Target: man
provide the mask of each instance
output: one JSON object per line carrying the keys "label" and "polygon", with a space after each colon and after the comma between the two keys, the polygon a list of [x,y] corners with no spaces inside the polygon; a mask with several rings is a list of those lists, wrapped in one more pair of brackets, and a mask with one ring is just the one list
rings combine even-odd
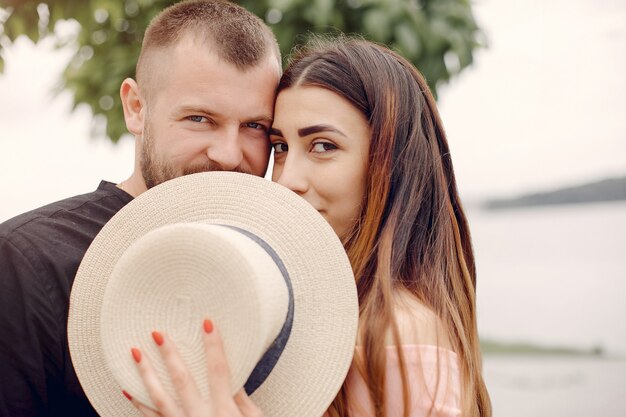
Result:
{"label": "man", "polygon": [[117,185],[103,181],[96,191],[64,200],[18,216],[0,225],[0,417],[45,416],[96,416],[79,384],[70,359],[66,338],[66,326],[69,296],[74,277],[85,251],[102,227],[119,209],[144,191],[169,179],[196,172],[214,170],[240,171],[262,176],[266,172],[270,148],[267,133],[272,121],[274,93],[280,77],[280,56],[275,38],[262,21],[237,5],[216,0],[179,3],[165,10],[153,20],[145,34],[134,80],[124,79],[120,91],[127,128],[135,137],[135,168],[129,178]]}

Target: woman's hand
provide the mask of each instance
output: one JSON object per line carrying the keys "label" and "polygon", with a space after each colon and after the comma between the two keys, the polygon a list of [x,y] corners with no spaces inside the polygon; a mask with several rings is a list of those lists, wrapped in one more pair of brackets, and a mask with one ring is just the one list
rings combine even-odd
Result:
{"label": "woman's hand", "polygon": [[210,401],[204,400],[201,396],[195,382],[191,377],[172,341],[157,331],[151,333],[171,376],[172,382],[181,400],[180,407],[165,390],[157,374],[147,358],[143,357],[140,350],[136,348],[131,349],[132,356],[137,364],[141,377],[157,410],[148,407],[130,396],[127,392],[123,391],[124,395],[135,405],[145,417],[263,417],[260,409],[252,402],[242,388],[233,398],[230,392],[230,371],[227,363],[221,336],[210,320],[205,320],[203,324],[203,338],[205,346],[209,375]]}

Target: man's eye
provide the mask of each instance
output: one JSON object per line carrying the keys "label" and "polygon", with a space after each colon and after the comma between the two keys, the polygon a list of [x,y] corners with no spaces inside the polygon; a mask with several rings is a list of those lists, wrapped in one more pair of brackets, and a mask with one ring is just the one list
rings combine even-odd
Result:
{"label": "man's eye", "polygon": [[193,122],[199,123],[208,122],[208,118],[207,117],[196,115],[192,115],[194,116],[188,116],[187,119]]}
{"label": "man's eye", "polygon": [[273,150],[274,148],[274,153],[278,154],[279,153],[287,152],[288,151],[288,147],[287,144],[278,142],[280,143],[276,143],[272,144]]}
{"label": "man's eye", "polygon": [[263,124],[254,122],[248,122],[250,123],[246,123],[246,126],[251,128],[254,129],[266,129],[266,128]]}
{"label": "man's eye", "polygon": [[337,148],[334,144],[327,142],[318,142],[313,144],[311,151],[315,153],[321,153],[328,152],[334,150],[338,149]]}

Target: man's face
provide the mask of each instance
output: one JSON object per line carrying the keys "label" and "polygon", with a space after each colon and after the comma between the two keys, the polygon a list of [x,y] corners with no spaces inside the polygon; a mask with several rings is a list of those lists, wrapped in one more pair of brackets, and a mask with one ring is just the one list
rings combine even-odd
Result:
{"label": "man's face", "polygon": [[270,150],[268,131],[272,123],[274,94],[280,75],[277,59],[271,54],[256,66],[242,71],[222,60],[206,45],[190,37],[182,39],[176,46],[154,53],[151,70],[154,74],[150,82],[145,109],[144,129],[140,157],[141,171],[148,189],[167,180],[192,173],[217,170],[238,171],[263,176],[266,172]]}

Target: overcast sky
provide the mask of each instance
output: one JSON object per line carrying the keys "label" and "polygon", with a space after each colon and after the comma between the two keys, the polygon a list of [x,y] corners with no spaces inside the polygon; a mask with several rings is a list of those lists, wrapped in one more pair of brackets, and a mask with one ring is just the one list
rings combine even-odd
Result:
{"label": "overcast sky", "polygon": [[[439,105],[448,135],[462,196],[469,199],[516,194],[626,174],[626,65],[626,2],[619,0],[476,0],[474,12],[488,39],[489,47],[476,53],[474,65],[441,90]],[[94,189],[101,178],[116,182],[128,177],[133,165],[133,145],[130,137],[113,146],[105,138],[90,138],[91,115],[87,108],[79,108],[72,113],[69,92],[54,97],[51,91],[73,51],[53,49],[51,41],[35,46],[24,38],[14,44],[4,48],[5,70],[0,79],[0,221],[45,203]]]}

